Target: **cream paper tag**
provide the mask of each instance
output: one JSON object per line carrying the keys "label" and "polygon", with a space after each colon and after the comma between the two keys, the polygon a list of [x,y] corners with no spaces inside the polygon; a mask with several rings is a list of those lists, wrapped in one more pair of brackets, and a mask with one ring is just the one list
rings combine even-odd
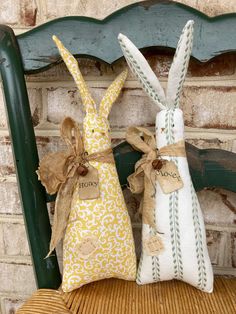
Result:
{"label": "cream paper tag", "polygon": [[79,176],[79,198],[82,200],[96,199],[99,198],[100,194],[99,187],[99,179],[98,170],[90,165],[89,165],[88,169],[88,173],[84,176]]}
{"label": "cream paper tag", "polygon": [[81,258],[86,259],[90,257],[96,250],[98,247],[98,239],[94,236],[89,236],[85,238],[84,238],[79,245],[78,250],[78,256]]}
{"label": "cream paper tag", "polygon": [[146,238],[143,242],[144,249],[146,254],[150,256],[155,256],[159,254],[164,248],[161,238],[157,235],[153,235],[148,238]]}
{"label": "cream paper tag", "polygon": [[166,194],[168,194],[174,191],[181,189],[183,186],[183,182],[180,176],[178,169],[176,165],[173,161],[170,161],[164,160],[162,168],[160,170],[156,170],[156,176],[159,183],[163,192]]}

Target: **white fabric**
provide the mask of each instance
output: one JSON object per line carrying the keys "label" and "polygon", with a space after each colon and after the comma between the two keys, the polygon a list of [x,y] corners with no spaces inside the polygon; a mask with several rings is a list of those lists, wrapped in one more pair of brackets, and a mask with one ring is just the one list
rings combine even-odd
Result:
{"label": "white fabric", "polygon": [[[158,105],[161,109],[165,109],[165,96],[164,91],[159,81],[146,60],[141,53],[131,41],[123,34],[119,34],[118,38],[125,57],[129,66],[143,85],[143,87],[148,94]],[[139,64],[137,65],[137,60]],[[128,49],[125,48],[128,47]]]}
{"label": "white fabric", "polygon": [[[155,256],[148,256],[143,247],[136,280],[138,284],[146,284],[166,280],[177,279],[182,280],[192,285],[205,292],[213,292],[213,274],[207,248],[204,221],[200,207],[191,179],[186,157],[169,157],[167,156],[163,159],[173,160],[177,166],[184,185],[182,189],[168,194],[164,194],[161,189],[158,182],[156,182],[156,205],[154,211],[157,230],[164,244],[164,250]],[[163,94],[159,97],[156,82],[154,87],[153,74],[149,80],[150,72],[150,68],[144,61],[144,57],[133,44],[123,35],[119,35],[119,40],[126,59],[132,70],[136,75],[142,84],[144,89],[148,94],[161,109],[166,108],[158,113],[156,119],[156,136],[158,148],[175,143],[180,140],[184,139],[184,130],[183,115],[182,111],[178,109],[181,90],[186,74],[192,46],[193,25],[193,21],[189,21],[184,28],[178,44],[168,80],[167,95],[162,102]],[[143,223],[142,230],[142,242],[157,232],[148,225]]]}
{"label": "white fabric", "polygon": [[[206,292],[212,292],[213,288],[213,277],[212,268],[207,249],[204,222],[202,214],[190,176],[186,157],[180,157],[172,158],[165,156],[164,159],[174,160],[178,167],[179,172],[185,186],[178,191],[167,195],[163,193],[157,181],[156,186],[156,202],[155,215],[157,223],[157,228],[164,245],[164,250],[159,253],[157,257],[148,256],[143,249],[141,261],[139,265],[139,276],[136,281],[140,284],[145,284],[163,280],[180,279]],[[156,127],[157,147],[160,148],[168,144],[166,139],[166,135],[163,131],[166,118],[170,121],[172,112],[164,110],[157,115],[156,121],[157,129]],[[173,114],[174,124],[174,136],[175,142],[184,138],[184,129],[182,113],[181,109],[175,109]],[[143,224],[142,235],[142,239],[146,239],[151,231],[148,225]],[[169,206],[172,199],[172,204],[176,203],[176,206]],[[179,250],[177,243],[179,236]],[[171,226],[173,226],[173,230],[171,232]],[[177,270],[175,273],[175,266]]]}

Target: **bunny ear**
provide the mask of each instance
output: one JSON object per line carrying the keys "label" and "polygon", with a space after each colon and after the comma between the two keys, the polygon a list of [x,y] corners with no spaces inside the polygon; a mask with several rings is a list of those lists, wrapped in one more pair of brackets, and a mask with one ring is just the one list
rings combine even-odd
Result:
{"label": "bunny ear", "polygon": [[114,80],[107,90],[100,104],[99,115],[104,117],[107,118],[110,112],[112,105],[115,101],[119,95],[122,88],[127,77],[128,71],[126,68],[115,80]]}
{"label": "bunny ear", "polygon": [[77,61],[73,56],[64,46],[60,40],[54,35],[53,35],[52,39],[53,39],[57,46],[60,54],[66,65],[69,71],[73,77],[80,92],[82,101],[84,105],[87,114],[88,113],[92,113],[96,112],[96,106],[94,100],[93,100],[86,84],[80,71],[79,66]]}
{"label": "bunny ear", "polygon": [[166,109],[165,95],[163,90],[158,79],[152,70],[148,63],[144,57],[137,48],[127,37],[122,34],[119,34],[118,39],[120,43],[121,48],[128,64],[132,71],[140,81],[144,89],[147,93],[161,109]]}
{"label": "bunny ear", "polygon": [[180,95],[185,78],[186,74],[192,49],[193,39],[193,27],[194,23],[191,19],[190,21],[188,21],[183,30],[180,38],[178,43],[174,58],[169,72],[168,79],[167,89],[166,94],[166,98],[168,106],[172,108],[177,108],[179,105],[179,101]]}

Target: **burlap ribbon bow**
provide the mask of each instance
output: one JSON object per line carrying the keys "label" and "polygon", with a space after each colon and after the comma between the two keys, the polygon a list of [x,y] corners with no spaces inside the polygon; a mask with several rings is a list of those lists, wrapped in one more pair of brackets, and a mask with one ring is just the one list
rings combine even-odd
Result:
{"label": "burlap ribbon bow", "polygon": [[68,150],[59,152],[51,153],[45,156],[40,162],[37,173],[48,194],[54,194],[58,192],[56,197],[54,219],[50,244],[50,249],[47,257],[50,255],[62,238],[66,227],[69,216],[71,205],[72,196],[78,179],[80,175],[86,175],[88,168],[85,166],[91,161],[95,161],[115,164],[111,147],[110,148],[101,152],[95,153],[88,155],[85,151],[78,124],[72,119],[68,117],[63,120],[61,127],[61,136],[68,146]]}
{"label": "burlap ribbon bow", "polygon": [[131,192],[138,194],[143,192],[143,199],[141,205],[142,218],[144,223],[150,225],[156,232],[155,213],[155,194],[156,184],[156,169],[161,168],[162,162],[166,162],[162,158],[162,156],[186,156],[184,141],[182,140],[176,143],[165,146],[158,150],[156,147],[156,141],[153,134],[148,130],[144,128],[140,127],[131,127],[127,130],[126,137],[127,142],[131,144],[133,148],[140,151],[144,153],[141,159],[136,163],[135,168],[135,172],[127,178],[128,180]]}

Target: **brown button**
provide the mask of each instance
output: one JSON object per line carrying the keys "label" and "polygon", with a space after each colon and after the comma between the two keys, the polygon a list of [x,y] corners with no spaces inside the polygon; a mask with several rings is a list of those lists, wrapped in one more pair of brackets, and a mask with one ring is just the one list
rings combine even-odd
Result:
{"label": "brown button", "polygon": [[88,172],[88,168],[86,166],[82,165],[80,165],[77,169],[79,175],[84,176],[86,176]]}
{"label": "brown button", "polygon": [[156,170],[160,170],[163,166],[163,161],[160,159],[155,159],[152,163],[153,168]]}

